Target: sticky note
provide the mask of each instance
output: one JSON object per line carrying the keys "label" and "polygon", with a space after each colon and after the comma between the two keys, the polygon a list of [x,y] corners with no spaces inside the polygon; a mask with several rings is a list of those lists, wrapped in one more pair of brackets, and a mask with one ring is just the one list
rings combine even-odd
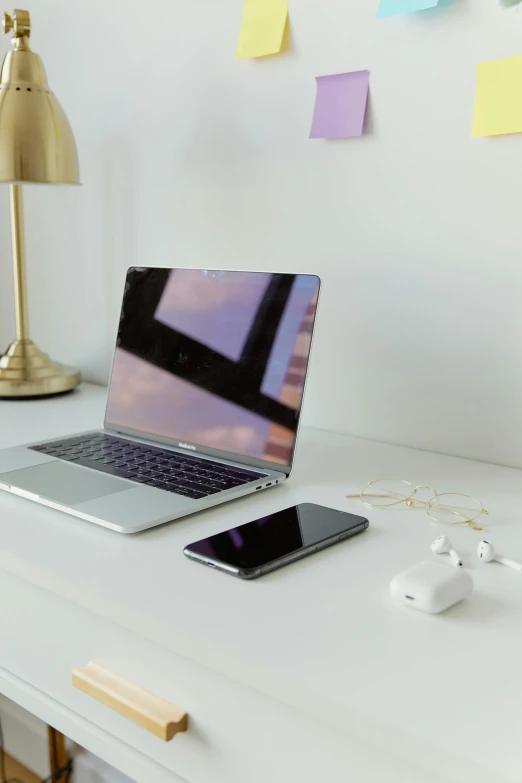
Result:
{"label": "sticky note", "polygon": [[316,99],[310,138],[344,138],[361,136],[363,132],[369,85],[369,70],[358,71],[326,76],[316,77],[317,90]]}
{"label": "sticky note", "polygon": [[477,67],[475,99],[472,127],[472,137],[489,136],[522,132],[522,56],[507,58],[479,63]]}
{"label": "sticky note", "polygon": [[242,21],[235,59],[255,58],[279,53],[282,49],[285,30],[288,14],[287,0],[244,0]]}
{"label": "sticky note", "polygon": [[440,0],[381,0],[378,10],[377,17],[380,18],[412,12],[426,10],[437,6]]}

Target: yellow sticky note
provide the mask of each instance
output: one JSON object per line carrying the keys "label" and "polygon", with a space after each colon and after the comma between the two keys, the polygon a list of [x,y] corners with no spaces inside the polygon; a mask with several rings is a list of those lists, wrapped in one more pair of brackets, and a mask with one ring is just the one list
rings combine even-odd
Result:
{"label": "yellow sticky note", "polygon": [[489,136],[522,132],[522,55],[498,60],[479,63],[477,67],[476,88],[474,110],[472,126],[472,137]]}
{"label": "yellow sticky note", "polygon": [[246,0],[243,5],[242,24],[235,59],[254,58],[279,53],[282,47],[288,12],[287,0]]}

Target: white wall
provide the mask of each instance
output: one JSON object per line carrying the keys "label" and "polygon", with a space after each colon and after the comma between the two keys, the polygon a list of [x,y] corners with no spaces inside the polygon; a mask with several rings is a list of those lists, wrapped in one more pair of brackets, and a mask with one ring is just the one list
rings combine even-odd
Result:
{"label": "white wall", "polygon": [[[264,61],[234,61],[242,0],[160,0],[147,4],[124,0],[32,0],[33,48],[43,56],[51,83],[74,125],[81,161],[83,188],[27,188],[27,225],[33,335],[57,358],[78,364],[89,379],[106,380],[125,269],[129,264],[202,266],[320,272],[324,285],[305,414],[308,423],[370,437],[522,466],[522,254],[520,172],[522,165],[522,135],[487,140],[470,138],[476,62],[522,53],[522,6],[505,7],[496,0],[443,0],[440,9],[377,21],[377,0],[290,0],[290,52]],[[369,132],[361,139],[334,141],[308,140],[315,92],[314,76],[363,68],[371,70]],[[12,336],[7,193],[0,191],[0,340],[5,343]]]}

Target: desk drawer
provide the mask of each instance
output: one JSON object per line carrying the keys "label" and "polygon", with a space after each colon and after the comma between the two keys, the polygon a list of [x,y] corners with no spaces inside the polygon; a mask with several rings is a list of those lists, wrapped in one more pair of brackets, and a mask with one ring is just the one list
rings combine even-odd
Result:
{"label": "desk drawer", "polygon": [[[0,665],[119,740],[192,783],[276,783],[283,782],[316,783],[323,778],[333,782],[357,776],[358,783],[373,783],[381,779],[391,783],[431,783],[440,778],[426,777],[417,770],[405,770],[403,762],[366,751],[357,743],[323,723],[319,715],[315,721],[306,715],[132,634],[119,627],[21,579],[0,571],[0,624],[1,630]],[[71,682],[72,670],[92,660],[189,713],[188,730],[165,742],[73,686]],[[138,783],[154,783],[138,774]]]}

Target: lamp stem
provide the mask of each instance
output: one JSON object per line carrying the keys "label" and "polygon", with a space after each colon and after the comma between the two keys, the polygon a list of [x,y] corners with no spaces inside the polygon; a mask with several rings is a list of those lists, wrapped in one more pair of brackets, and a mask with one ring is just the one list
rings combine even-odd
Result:
{"label": "lamp stem", "polygon": [[17,184],[10,184],[10,191],[11,221],[14,282],[16,326],[17,340],[24,342],[29,340],[26,273],[24,233],[23,208],[21,186]]}

